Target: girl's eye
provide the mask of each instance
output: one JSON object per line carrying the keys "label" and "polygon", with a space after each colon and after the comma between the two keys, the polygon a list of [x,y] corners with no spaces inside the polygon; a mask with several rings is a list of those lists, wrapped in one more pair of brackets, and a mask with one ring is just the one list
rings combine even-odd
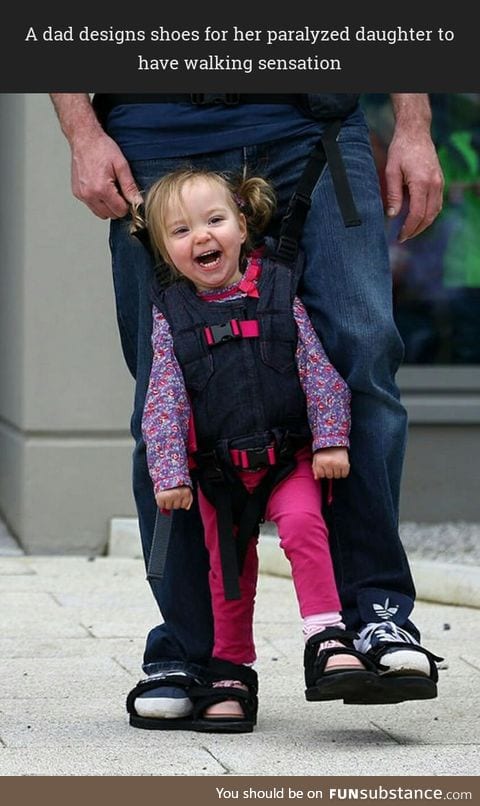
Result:
{"label": "girl's eye", "polygon": [[183,226],[184,227],[179,227],[173,230],[172,234],[175,235],[180,235],[185,233],[189,230],[186,229],[188,228]]}
{"label": "girl's eye", "polygon": [[223,220],[222,216],[218,215],[219,216],[215,216],[211,217],[210,222],[211,223],[213,224],[221,222]]}

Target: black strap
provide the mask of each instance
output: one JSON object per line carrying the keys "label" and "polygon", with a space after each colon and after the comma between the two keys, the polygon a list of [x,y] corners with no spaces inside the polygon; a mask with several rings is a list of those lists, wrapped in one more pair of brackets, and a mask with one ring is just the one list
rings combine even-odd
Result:
{"label": "black strap", "polygon": [[341,125],[341,121],[338,121],[338,129],[335,133],[335,128],[329,127],[326,129],[322,139],[323,146],[331,173],[341,213],[346,227],[352,227],[361,225],[361,220],[354,201],[342,156],[337,140]]}
{"label": "black strap", "polygon": [[305,221],[311,205],[311,195],[317,182],[328,162],[339,207],[346,227],[356,226],[362,223],[357,212],[337,139],[343,121],[337,119],[327,126],[311,154],[305,166],[296,188],[291,198],[285,215],[282,221],[276,252],[280,258],[289,264],[293,264],[297,256],[301,237]]}
{"label": "black strap", "polygon": [[282,457],[276,465],[269,469],[260,483],[252,493],[248,495],[240,517],[236,539],[240,571],[242,570],[250,538],[258,532],[259,524],[264,516],[268,500],[273,489],[295,469],[296,463],[292,455],[291,457]]}
{"label": "black strap", "polygon": [[234,532],[234,525],[232,507],[232,489],[222,482],[215,491],[214,497],[217,521],[217,526],[225,599],[230,600],[241,599],[241,594],[239,584],[239,576],[241,572],[239,565],[236,546],[233,538]]}
{"label": "black strap", "polygon": [[169,515],[163,514],[157,509],[153,536],[147,570],[147,580],[156,579],[160,580],[163,578],[169,543],[172,529],[173,513]]}

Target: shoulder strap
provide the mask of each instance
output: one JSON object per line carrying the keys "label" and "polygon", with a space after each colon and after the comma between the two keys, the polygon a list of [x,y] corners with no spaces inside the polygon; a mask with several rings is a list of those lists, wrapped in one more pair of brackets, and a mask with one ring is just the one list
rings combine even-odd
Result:
{"label": "shoulder strap", "polygon": [[342,124],[342,120],[334,120],[325,130],[310,156],[301,175],[299,182],[291,198],[285,215],[282,221],[276,252],[280,258],[290,264],[295,261],[305,220],[311,205],[311,194],[328,161],[340,209],[346,227],[357,226],[361,221],[354,202],[340,150],[338,146],[337,139]]}

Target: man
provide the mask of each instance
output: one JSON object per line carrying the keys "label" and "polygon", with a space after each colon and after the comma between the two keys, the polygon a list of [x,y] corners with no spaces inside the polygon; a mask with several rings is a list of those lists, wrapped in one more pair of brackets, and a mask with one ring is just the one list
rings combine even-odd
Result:
{"label": "man", "polygon": [[[416,593],[398,533],[398,500],[407,424],[394,378],[404,350],[392,316],[390,272],[384,230],[384,213],[365,120],[355,95],[98,95],[92,102],[87,94],[51,94],[54,106],[72,151],[72,192],[98,217],[111,220],[110,240],[119,327],[125,360],[137,384],[131,427],[134,438],[133,482],[145,560],[149,561],[156,510],[141,431],[141,419],[151,363],[151,310],[149,290],[152,278],[152,260],[147,250],[128,234],[128,205],[141,201],[141,193],[161,175],[187,162],[221,171],[244,171],[263,175],[275,185],[280,209],[270,234],[278,235],[278,225],[312,151],[333,120],[341,121],[337,147],[329,144],[328,165],[315,184],[301,240],[306,262],[299,291],[329,356],[352,390],[351,474],[335,491],[329,514],[332,547],[347,627],[358,632],[356,647],[378,666],[378,685],[366,692],[361,690],[347,702],[392,702],[437,696],[435,658],[420,646],[418,630],[409,619]],[[207,579],[208,570],[198,510],[175,512],[164,580],[149,580],[165,622],[152,630],[147,639],[143,666],[148,678],[131,692],[128,704],[132,723],[142,727],[194,727],[187,688],[201,677],[211,649],[211,618]],[[443,179],[430,134],[431,113],[427,94],[393,94],[391,98],[396,122],[386,165],[387,215],[393,217],[409,207],[399,236],[402,241],[415,236],[429,226],[441,209]],[[347,191],[342,183],[343,168],[348,179]]]}

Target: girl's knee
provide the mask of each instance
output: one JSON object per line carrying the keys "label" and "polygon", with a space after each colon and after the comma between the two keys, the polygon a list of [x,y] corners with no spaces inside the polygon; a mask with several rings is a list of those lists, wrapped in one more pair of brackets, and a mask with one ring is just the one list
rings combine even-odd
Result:
{"label": "girl's knee", "polygon": [[320,508],[313,510],[304,509],[290,513],[280,519],[277,525],[280,538],[280,546],[287,551],[291,543],[297,544],[301,541],[307,542],[312,538],[314,541],[326,539],[328,532],[325,522],[321,513]]}

